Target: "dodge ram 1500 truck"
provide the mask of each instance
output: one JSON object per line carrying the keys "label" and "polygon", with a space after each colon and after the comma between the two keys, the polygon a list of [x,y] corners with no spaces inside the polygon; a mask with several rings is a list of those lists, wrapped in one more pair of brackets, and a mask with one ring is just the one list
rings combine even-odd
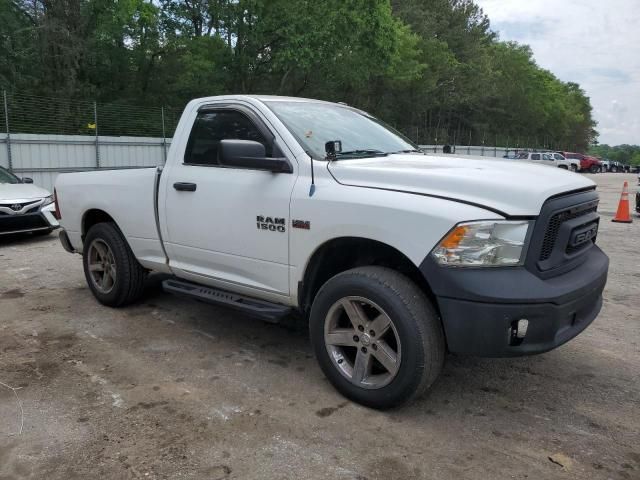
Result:
{"label": "dodge ram 1500 truck", "polygon": [[98,301],[113,308],[128,304],[140,297],[148,271],[171,274],[164,282],[165,291],[228,306],[275,321],[295,311],[308,321],[312,347],[323,372],[342,395],[374,408],[389,408],[417,396],[432,384],[442,368],[446,352],[483,356],[513,356],[539,353],[558,347],[583,331],[600,312],[609,259],[595,243],[598,230],[598,198],[593,181],[571,172],[507,160],[481,160],[425,155],[409,140],[369,114],[346,105],[296,98],[242,95],[204,98],[191,101],[182,115],[163,168],[73,173],[58,176],[55,191],[56,213],[62,224],[61,241],[67,251],[82,253],[86,281]]}

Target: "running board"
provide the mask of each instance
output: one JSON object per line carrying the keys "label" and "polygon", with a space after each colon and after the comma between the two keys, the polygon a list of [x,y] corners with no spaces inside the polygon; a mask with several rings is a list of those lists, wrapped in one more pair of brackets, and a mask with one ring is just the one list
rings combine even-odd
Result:
{"label": "running board", "polygon": [[281,319],[285,317],[291,313],[292,309],[286,306],[244,296],[226,291],[200,285],[180,280],[173,279],[169,279],[162,282],[163,289],[167,292],[212,304],[230,307],[260,318],[271,323],[280,323]]}

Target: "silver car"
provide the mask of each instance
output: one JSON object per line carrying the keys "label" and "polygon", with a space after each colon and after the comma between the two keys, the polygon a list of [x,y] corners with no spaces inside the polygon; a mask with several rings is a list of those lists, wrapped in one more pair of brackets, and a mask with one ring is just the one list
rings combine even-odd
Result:
{"label": "silver car", "polygon": [[4,168],[0,166],[0,235],[28,232],[36,234],[48,234],[60,226],[54,215],[54,200],[50,192],[33,184],[33,180],[29,178],[19,178]]}

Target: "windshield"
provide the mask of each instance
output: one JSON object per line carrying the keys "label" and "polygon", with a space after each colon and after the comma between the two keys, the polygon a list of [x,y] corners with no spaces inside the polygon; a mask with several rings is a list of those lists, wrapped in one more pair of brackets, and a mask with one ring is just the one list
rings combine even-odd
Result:
{"label": "windshield", "polygon": [[342,142],[342,153],[338,158],[350,156],[361,157],[383,155],[391,153],[410,151],[417,151],[418,147],[392,128],[380,121],[364,113],[348,107],[329,103],[273,101],[266,101],[267,106],[275,113],[307,152],[317,159],[325,159],[325,143],[338,140]]}
{"label": "windshield", "polygon": [[16,176],[4,169],[4,168],[0,167],[0,184],[15,184],[20,183],[20,180]]}

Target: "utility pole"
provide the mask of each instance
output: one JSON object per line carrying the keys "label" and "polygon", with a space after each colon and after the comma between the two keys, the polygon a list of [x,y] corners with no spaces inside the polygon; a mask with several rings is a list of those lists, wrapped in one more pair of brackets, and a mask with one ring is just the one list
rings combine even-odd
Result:
{"label": "utility pole", "polygon": [[94,101],[94,114],[95,136],[95,148],[96,164],[96,168],[99,169],[100,167],[100,160],[99,143],[98,120],[97,106],[97,102]]}
{"label": "utility pole", "polygon": [[3,100],[5,117],[6,137],[6,143],[8,163],[8,168],[11,172],[12,168],[12,154],[10,133],[9,114],[7,96],[6,90],[3,90]]}

